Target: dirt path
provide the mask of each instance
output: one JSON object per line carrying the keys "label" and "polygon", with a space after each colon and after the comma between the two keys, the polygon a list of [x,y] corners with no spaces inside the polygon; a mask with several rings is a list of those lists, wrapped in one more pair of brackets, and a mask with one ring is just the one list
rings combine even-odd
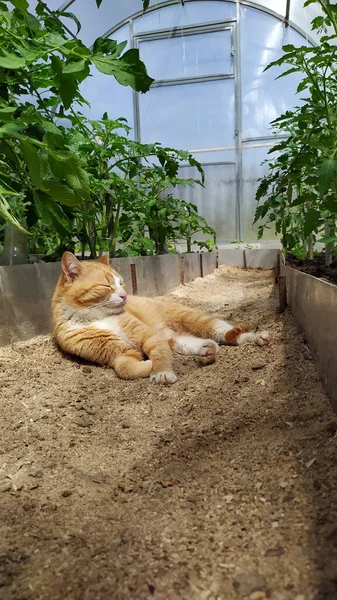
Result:
{"label": "dirt path", "polygon": [[5,600],[233,600],[242,597],[278,600],[333,600],[337,598],[337,418],[331,411],[302,338],[295,331],[290,315],[278,316],[271,274],[223,267],[214,274],[177,289],[173,296],[220,316],[247,321],[271,331],[275,340],[269,348],[246,347],[221,349],[216,365],[201,367],[195,357],[175,357],[175,366],[180,381],[170,388],[157,388],[146,381],[122,382],[108,369],[92,366],[62,357],[48,337],[0,351],[1,426],[0,443],[0,599]]}

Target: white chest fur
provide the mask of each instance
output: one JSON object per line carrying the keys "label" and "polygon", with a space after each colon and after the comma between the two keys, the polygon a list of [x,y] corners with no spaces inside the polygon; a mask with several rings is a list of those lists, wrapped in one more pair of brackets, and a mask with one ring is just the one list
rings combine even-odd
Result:
{"label": "white chest fur", "polygon": [[119,315],[113,315],[97,320],[91,322],[90,326],[107,331],[113,334],[122,340],[129,342],[128,338],[121,327],[119,323]]}

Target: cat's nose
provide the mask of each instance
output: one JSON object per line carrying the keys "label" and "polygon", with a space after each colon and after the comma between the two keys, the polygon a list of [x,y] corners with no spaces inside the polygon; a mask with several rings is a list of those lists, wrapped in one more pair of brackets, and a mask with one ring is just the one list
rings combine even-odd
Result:
{"label": "cat's nose", "polygon": [[123,290],[121,290],[118,292],[120,297],[121,297],[124,302],[127,298],[127,294],[126,291],[122,289]]}

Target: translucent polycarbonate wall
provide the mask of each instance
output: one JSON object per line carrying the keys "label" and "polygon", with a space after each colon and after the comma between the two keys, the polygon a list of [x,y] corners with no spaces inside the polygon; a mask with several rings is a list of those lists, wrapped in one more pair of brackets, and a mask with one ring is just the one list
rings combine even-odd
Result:
{"label": "translucent polycarbonate wall", "polygon": [[[197,204],[200,212],[217,232],[219,243],[240,239],[252,241],[257,239],[257,226],[252,225],[256,204],[255,197],[258,181],[267,168],[261,164],[274,142],[269,122],[301,101],[296,95],[299,75],[275,80],[281,69],[264,70],[267,65],[281,56],[284,44],[312,44],[310,22],[319,12],[317,3],[303,9],[303,0],[261,0],[257,2],[243,1],[185,0],[184,6],[179,2],[150,2],[150,10],[143,14],[141,0],[103,1],[98,10],[95,0],[76,0],[61,5],[76,15],[83,25],[79,36],[89,46],[101,34],[128,43],[128,47],[138,47],[149,74],[156,80],[147,94],[136,94],[129,88],[121,86],[112,78],[96,72],[82,86],[83,95],[90,101],[91,107],[82,110],[93,118],[100,118],[105,111],[113,118],[126,117],[132,129],[131,136],[144,143],[158,141],[167,146],[189,150],[202,163],[206,177],[205,187],[179,189],[180,196]],[[184,177],[195,176],[194,169],[186,166],[181,169]],[[58,0],[46,0],[50,7],[56,9]],[[74,27],[67,19],[67,25]]]}
{"label": "translucent polycarbonate wall", "polygon": [[[54,10],[61,8],[73,12],[83,22],[83,35],[86,40],[92,40],[99,35],[115,27],[131,17],[142,14],[142,0],[103,0],[98,10],[95,0],[52,0],[44,0],[49,7]],[[298,27],[305,33],[307,28],[310,32],[310,23],[313,18],[321,13],[318,3],[313,4],[305,8],[303,6],[305,0],[231,0],[232,4],[248,5],[270,11],[284,20],[288,11],[291,25]],[[214,6],[200,8],[200,22],[219,19],[220,9],[215,7],[216,12],[213,17]],[[150,10],[147,15],[151,14],[151,8],[181,4],[178,0],[168,1],[150,0]],[[35,7],[39,0],[28,0],[31,7]],[[189,0],[185,0],[184,5],[187,14]],[[210,0],[209,5],[220,3]],[[158,15],[151,18],[158,19]]]}

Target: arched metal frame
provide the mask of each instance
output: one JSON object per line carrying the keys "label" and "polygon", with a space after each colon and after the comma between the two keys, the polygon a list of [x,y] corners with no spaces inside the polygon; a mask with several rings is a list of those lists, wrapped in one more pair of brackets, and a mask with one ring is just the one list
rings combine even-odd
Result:
{"label": "arched metal frame", "polygon": [[[260,10],[267,13],[276,18],[284,22],[286,26],[290,26],[299,33],[305,37],[310,43],[315,44],[314,39],[307,35],[307,32],[302,29],[298,24],[290,20],[290,14],[292,5],[299,0],[284,0],[284,12],[282,13],[273,10],[258,2],[255,2],[251,0],[218,0],[220,1],[231,2],[235,4],[246,6]],[[108,30],[104,35],[104,37],[108,37],[115,31],[130,21],[130,19],[134,19],[143,16],[144,12],[139,10],[116,24]],[[170,5],[178,4],[180,0],[165,0],[163,1],[151,6],[147,10],[147,14],[151,12]],[[60,10],[66,10],[78,0],[66,0],[59,7]],[[205,1],[203,0],[184,0],[185,2],[194,1]],[[46,0],[47,4],[48,6],[48,0]]]}

